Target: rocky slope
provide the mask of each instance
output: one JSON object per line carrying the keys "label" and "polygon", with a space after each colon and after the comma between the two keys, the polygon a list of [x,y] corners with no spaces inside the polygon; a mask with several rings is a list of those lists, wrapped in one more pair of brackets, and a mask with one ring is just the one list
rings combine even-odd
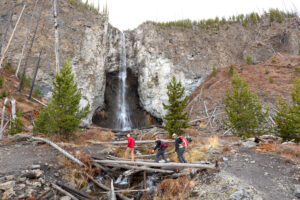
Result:
{"label": "rocky slope", "polygon": [[[83,95],[81,103],[83,106],[90,102],[91,112],[83,122],[85,124],[90,124],[93,114],[97,108],[103,107],[106,76],[105,63],[106,57],[109,62],[111,67],[115,67],[118,59],[118,52],[110,46],[117,46],[116,41],[119,36],[119,31],[108,24],[103,16],[87,9],[76,3],[72,6],[69,1],[58,1],[59,28],[60,42],[60,60],[61,64],[65,60],[70,58],[78,87],[81,90]],[[41,64],[36,81],[43,95],[50,97],[52,86],[52,81],[56,72],[55,66],[54,43],[54,23],[52,11],[52,1],[45,1],[45,4],[32,51],[28,61],[27,76],[32,77],[40,49],[44,49],[44,53],[41,59]],[[26,3],[27,7],[21,20],[14,38],[8,52],[6,61],[11,63],[16,67],[20,57],[27,29],[35,1],[30,0],[22,1],[12,0],[14,1],[0,1],[0,21],[1,27],[5,28],[12,8],[13,8],[13,23],[14,25],[21,10],[19,3]],[[36,24],[38,12],[36,12],[34,19],[30,38],[27,40],[30,41],[33,34],[33,30]],[[37,11],[41,9],[41,2],[38,3]],[[12,29],[10,27],[7,38],[11,33]],[[30,46],[28,41],[26,52]]]}

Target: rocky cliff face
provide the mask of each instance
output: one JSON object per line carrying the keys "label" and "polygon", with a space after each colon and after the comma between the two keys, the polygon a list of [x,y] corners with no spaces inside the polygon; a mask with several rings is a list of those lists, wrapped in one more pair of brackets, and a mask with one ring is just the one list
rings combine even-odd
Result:
{"label": "rocky cliff face", "polygon": [[245,64],[247,56],[252,58],[253,63],[258,63],[265,60],[276,52],[286,52],[292,54],[297,54],[299,49],[300,41],[299,22],[294,18],[292,19],[286,19],[281,23],[274,22],[270,23],[267,19],[256,25],[249,25],[245,28],[240,24],[227,24],[221,27],[220,30],[206,30],[195,27],[191,29],[187,28],[176,27],[162,28],[151,23],[147,23],[140,26],[136,29],[127,33],[128,64],[138,76],[139,82],[139,93],[142,106],[153,115],[160,119],[165,113],[161,103],[167,101],[166,91],[166,87],[172,76],[176,76],[183,84],[186,88],[187,95],[194,91],[200,84],[211,72],[213,66],[219,67],[231,64]]}
{"label": "rocky cliff face", "polygon": [[[73,68],[73,72],[79,88],[82,92],[82,98],[81,102],[82,106],[90,103],[91,112],[83,122],[83,124],[90,124],[93,114],[97,108],[103,108],[106,76],[106,69],[117,67],[118,57],[118,47],[113,47],[114,45],[118,46],[119,31],[107,23],[104,17],[86,9],[78,5],[71,5],[69,1],[58,1],[59,31],[61,64],[65,59],[70,59]],[[29,58],[27,71],[26,72],[27,76],[32,77],[40,49],[44,49],[44,53],[41,59],[41,65],[36,79],[36,83],[44,96],[51,96],[52,82],[56,72],[55,66],[54,43],[54,23],[52,11],[52,1],[46,1],[31,54]],[[25,11],[7,55],[7,62],[12,63],[16,67],[20,57],[29,21],[34,5],[35,1],[31,0],[22,1],[16,0],[11,1],[0,1],[0,22],[2,29],[1,33],[3,33],[10,14],[10,9],[13,8],[13,23],[14,25],[21,9],[18,3],[26,3],[26,7]],[[27,52],[34,28],[37,21],[37,11],[33,21],[31,36],[28,41],[26,52]],[[36,11],[41,10],[41,2],[40,0]],[[11,33],[13,27],[10,27],[7,38]],[[105,65],[106,60],[110,65]],[[22,68],[25,59],[23,59]]]}

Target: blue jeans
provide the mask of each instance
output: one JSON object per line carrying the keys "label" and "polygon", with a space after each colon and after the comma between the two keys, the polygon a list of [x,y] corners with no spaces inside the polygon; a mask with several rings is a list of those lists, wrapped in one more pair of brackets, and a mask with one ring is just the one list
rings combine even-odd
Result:
{"label": "blue jeans", "polygon": [[183,156],[185,149],[185,147],[181,148],[179,148],[177,152],[178,160],[179,158],[180,163],[187,163],[184,157]]}
{"label": "blue jeans", "polygon": [[165,154],[165,149],[159,149],[156,155],[155,159],[158,164],[159,160],[159,157],[162,156],[162,157],[167,164],[168,160],[166,158],[164,152]]}

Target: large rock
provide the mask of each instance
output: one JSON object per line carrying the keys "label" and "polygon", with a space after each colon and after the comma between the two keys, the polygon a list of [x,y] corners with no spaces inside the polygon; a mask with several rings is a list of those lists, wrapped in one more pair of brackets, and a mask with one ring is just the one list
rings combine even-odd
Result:
{"label": "large rock", "polygon": [[294,185],[294,189],[293,192],[294,196],[298,197],[299,199],[300,197],[300,185]]}
{"label": "large rock", "polygon": [[231,195],[230,194],[229,200],[251,200],[253,199],[248,193],[245,189],[240,189],[242,190],[239,190],[235,192]]}
{"label": "large rock", "polygon": [[10,189],[8,188],[13,188],[15,185],[15,181],[7,181],[9,182],[1,183],[0,186],[0,190],[5,190],[3,191]]}

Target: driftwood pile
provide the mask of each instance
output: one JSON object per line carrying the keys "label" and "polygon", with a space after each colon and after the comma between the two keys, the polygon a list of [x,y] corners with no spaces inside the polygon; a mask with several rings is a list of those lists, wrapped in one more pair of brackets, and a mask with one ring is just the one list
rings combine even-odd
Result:
{"label": "driftwood pile", "polygon": [[[125,177],[136,175],[139,173],[143,173],[144,190],[138,190],[134,188],[125,191],[129,192],[140,192],[149,191],[146,186],[147,173],[155,174],[159,174],[159,177],[166,178],[176,178],[182,176],[191,175],[191,173],[196,173],[202,170],[209,170],[213,171],[218,169],[214,164],[208,163],[176,163],[172,162],[166,163],[156,163],[151,160],[139,160],[131,161],[116,157],[112,156],[106,156],[102,159],[97,158],[93,160],[93,165],[101,169],[103,173],[111,174],[120,173]],[[131,199],[120,193],[125,190],[115,189],[112,179],[109,186],[103,183],[98,181],[88,173],[84,171],[86,167],[84,163],[48,139],[21,134],[17,134],[15,137],[38,141],[43,142],[48,144],[57,150],[63,155],[81,167],[86,177],[98,187],[108,193],[111,199],[116,199],[116,197],[126,200]],[[72,199],[93,199],[89,194],[85,194],[78,190],[67,185],[60,183],[52,183],[52,188],[56,190],[60,193],[64,195],[68,196]],[[143,141],[137,141],[137,143],[142,143]],[[123,141],[117,142],[122,144]],[[151,141],[144,141],[147,143]]]}

